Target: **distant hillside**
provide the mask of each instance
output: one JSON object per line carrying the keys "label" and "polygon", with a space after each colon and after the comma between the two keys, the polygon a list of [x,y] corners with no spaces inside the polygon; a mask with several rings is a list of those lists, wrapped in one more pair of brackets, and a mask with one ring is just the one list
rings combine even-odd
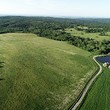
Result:
{"label": "distant hillside", "polygon": [[[40,36],[41,37],[45,37],[51,39],[62,41],[67,41],[71,44],[86,50],[90,52],[94,52],[100,54],[106,54],[110,52],[110,45],[108,47],[108,44],[110,44],[110,40],[108,42],[110,30],[110,19],[101,19],[79,18],[75,19],[63,18],[42,17],[29,17],[11,16],[7,16],[5,17],[0,17],[0,32],[1,34],[6,33],[17,33],[15,32],[24,33],[33,33]],[[84,31],[85,34],[82,36],[84,36],[83,38],[81,37],[82,35],[78,34],[77,38],[74,34],[70,34],[70,32],[64,30],[69,29],[70,29],[74,28],[79,31]],[[98,32],[101,37],[98,39],[102,39],[105,41],[97,41],[93,39],[95,38],[96,40],[98,36]],[[86,39],[86,35],[91,35],[91,37],[87,38]],[[86,29],[80,28],[78,27],[87,27]],[[95,35],[97,36],[94,37],[94,34]],[[93,35],[93,38],[92,36]]]}

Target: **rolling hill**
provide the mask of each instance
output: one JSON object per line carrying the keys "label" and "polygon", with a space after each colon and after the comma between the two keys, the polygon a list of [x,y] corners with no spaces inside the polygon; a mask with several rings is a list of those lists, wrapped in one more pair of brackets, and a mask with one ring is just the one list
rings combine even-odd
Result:
{"label": "rolling hill", "polygon": [[88,52],[71,45],[70,45],[66,42],[56,41],[36,36],[37,35],[26,33],[28,34],[22,33],[9,33],[7,34],[0,34],[0,110],[63,110],[68,109],[68,108],[73,102],[76,98],[88,80],[95,71],[97,67],[96,66],[92,60],[91,55],[92,54]]}

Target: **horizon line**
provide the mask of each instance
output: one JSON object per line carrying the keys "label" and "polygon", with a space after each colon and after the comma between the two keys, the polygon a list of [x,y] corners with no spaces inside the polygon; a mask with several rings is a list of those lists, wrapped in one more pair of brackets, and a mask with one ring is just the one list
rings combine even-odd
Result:
{"label": "horizon line", "polygon": [[0,17],[9,17],[7,16],[12,17],[10,16],[17,17],[47,17],[60,18],[68,18],[72,19],[76,18],[74,19],[80,18],[84,19],[82,18],[86,19],[87,18],[94,19],[110,19],[110,17],[98,17],[92,16],[94,17],[90,16],[92,17],[86,16],[63,16],[57,15],[59,16],[55,15],[23,15],[17,14],[19,15],[9,14],[0,14]]}

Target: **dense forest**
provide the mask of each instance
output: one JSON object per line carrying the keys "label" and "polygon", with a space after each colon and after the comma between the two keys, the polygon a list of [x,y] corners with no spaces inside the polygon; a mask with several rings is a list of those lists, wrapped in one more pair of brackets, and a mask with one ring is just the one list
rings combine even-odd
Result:
{"label": "dense forest", "polygon": [[[101,54],[106,54],[110,52],[110,40],[97,41],[93,39],[89,38],[83,38],[79,36],[80,37],[73,36],[65,31],[66,28],[74,28],[80,31],[84,31],[88,33],[94,33],[99,32],[101,36],[106,34],[106,32],[110,31],[110,19],[97,19],[79,18],[75,19],[63,18],[42,17],[29,17],[11,16],[7,16],[5,17],[0,17],[0,34],[7,33],[16,32],[29,33],[33,33],[39,35],[40,37],[44,37],[56,40],[63,41],[67,41],[73,45],[74,45],[83,49],[87,50],[91,52],[95,52],[95,51]],[[86,27],[88,28],[79,28],[79,26]]]}

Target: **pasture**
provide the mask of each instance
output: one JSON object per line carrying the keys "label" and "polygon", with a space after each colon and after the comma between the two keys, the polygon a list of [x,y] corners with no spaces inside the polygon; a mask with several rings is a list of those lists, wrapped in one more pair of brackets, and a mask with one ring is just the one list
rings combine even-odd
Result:
{"label": "pasture", "polygon": [[99,77],[95,83],[92,88],[89,92],[85,100],[83,105],[82,106],[79,110],[110,110],[110,105],[109,107],[110,103],[110,69],[106,68],[105,67],[103,72]]}
{"label": "pasture", "polygon": [[71,35],[76,36],[87,38],[91,38],[96,40],[99,41],[106,40],[110,40],[110,32],[107,32],[107,36],[101,36],[100,33],[87,33],[83,31],[79,31],[73,28],[69,28],[65,30],[67,31],[66,32],[70,33]]}
{"label": "pasture", "polygon": [[[94,63],[91,57],[91,53],[88,52],[71,45],[70,45],[66,42],[56,41],[44,38],[39,37],[33,34],[17,33],[10,33],[8,34],[0,34],[0,110],[66,110],[71,105],[78,95],[91,76],[95,71],[97,67]],[[100,85],[102,84],[101,82]]]}

